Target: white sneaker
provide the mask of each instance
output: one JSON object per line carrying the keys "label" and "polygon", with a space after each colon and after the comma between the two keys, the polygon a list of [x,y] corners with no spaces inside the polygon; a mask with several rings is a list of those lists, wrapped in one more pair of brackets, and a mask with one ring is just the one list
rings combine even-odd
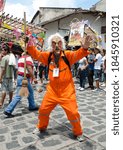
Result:
{"label": "white sneaker", "polygon": [[34,129],[32,133],[35,134],[46,132],[46,129],[41,129],[37,128],[35,129]]}
{"label": "white sneaker", "polygon": [[81,88],[82,87],[78,87],[77,90],[80,90]]}
{"label": "white sneaker", "polygon": [[102,90],[99,88],[95,88],[97,89],[92,90],[96,92],[97,90],[97,92]]}
{"label": "white sneaker", "polygon": [[35,134],[39,133],[40,132],[38,128],[37,128],[35,129],[34,129],[32,133]]}
{"label": "white sneaker", "polygon": [[81,87],[79,90],[82,91],[85,89]]}
{"label": "white sneaker", "polygon": [[105,83],[104,83],[99,86],[105,87],[106,86]]}
{"label": "white sneaker", "polygon": [[76,136],[76,138],[79,142],[83,142],[85,139],[83,135],[78,135],[80,136]]}

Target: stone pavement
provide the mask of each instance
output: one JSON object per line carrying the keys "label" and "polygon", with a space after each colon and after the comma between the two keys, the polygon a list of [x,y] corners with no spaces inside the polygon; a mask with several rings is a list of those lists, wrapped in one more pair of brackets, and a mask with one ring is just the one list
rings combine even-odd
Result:
{"label": "stone pavement", "polygon": [[[12,118],[6,118],[6,117],[3,113],[4,108],[0,109],[0,150],[105,150],[106,148],[106,101],[105,92],[103,91],[98,92],[90,90],[91,89],[87,89],[83,91],[76,91],[77,93],[77,98],[79,110],[81,116],[81,120],[83,124],[84,130],[85,141],[83,142],[79,142],[75,139],[73,137],[71,129],[71,126],[68,121],[64,112],[60,106],[58,106],[52,111],[49,124],[48,129],[45,133],[40,134],[38,133],[34,135],[32,132],[35,128],[37,121],[38,116],[38,112],[32,112],[28,111],[27,104],[28,104],[26,99],[24,97],[22,100],[17,106],[13,113],[16,116]],[[35,99],[39,105],[41,103],[45,90],[41,93],[38,93],[35,89]],[[4,106],[5,108],[8,102],[8,98],[7,96],[6,101]],[[77,87],[78,85],[76,82],[75,86]]]}

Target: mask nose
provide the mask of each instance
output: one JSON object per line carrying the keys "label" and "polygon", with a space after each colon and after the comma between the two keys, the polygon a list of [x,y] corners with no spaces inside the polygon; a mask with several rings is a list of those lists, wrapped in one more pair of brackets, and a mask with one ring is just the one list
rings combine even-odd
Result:
{"label": "mask nose", "polygon": [[58,43],[57,41],[56,46],[56,50],[59,50]]}
{"label": "mask nose", "polygon": [[56,46],[56,50],[59,50],[58,46]]}
{"label": "mask nose", "polygon": [[56,47],[58,47],[58,43],[56,43]]}

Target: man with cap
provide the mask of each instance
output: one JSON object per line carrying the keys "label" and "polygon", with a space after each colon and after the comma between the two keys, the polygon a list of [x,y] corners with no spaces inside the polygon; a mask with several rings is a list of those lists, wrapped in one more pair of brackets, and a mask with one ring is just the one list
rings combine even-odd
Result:
{"label": "man with cap", "polygon": [[10,54],[10,50],[11,50],[8,44],[9,43],[3,43],[2,46],[2,54],[4,55],[1,60],[1,67],[0,76],[0,80],[2,91],[2,95],[0,99],[0,108],[3,106],[6,95],[6,92],[9,92],[9,102],[11,102],[13,95],[13,89],[14,91],[13,86],[13,82],[12,78],[13,80],[13,75],[14,71],[13,70],[13,66],[9,65]]}

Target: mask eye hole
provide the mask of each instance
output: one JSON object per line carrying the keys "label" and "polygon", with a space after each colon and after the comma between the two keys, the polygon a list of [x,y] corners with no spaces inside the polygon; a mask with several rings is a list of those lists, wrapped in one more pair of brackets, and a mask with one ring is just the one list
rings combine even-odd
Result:
{"label": "mask eye hole", "polygon": [[59,41],[58,44],[62,44],[62,41]]}
{"label": "mask eye hole", "polygon": [[52,41],[52,44],[56,45],[56,42],[54,41]]}

